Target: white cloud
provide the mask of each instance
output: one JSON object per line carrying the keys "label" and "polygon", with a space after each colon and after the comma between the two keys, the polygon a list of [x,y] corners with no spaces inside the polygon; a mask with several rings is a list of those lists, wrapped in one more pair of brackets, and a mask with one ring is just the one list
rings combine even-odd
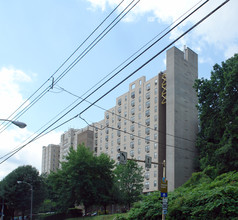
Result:
{"label": "white cloud", "polygon": [[[0,96],[1,104],[0,113],[1,119],[7,118],[11,112],[13,112],[17,107],[25,101],[21,93],[21,83],[31,83],[32,81],[30,77],[25,73],[23,71],[12,68],[2,68],[0,71]],[[41,167],[41,161],[42,147],[52,143],[53,144],[58,144],[60,141],[60,136],[63,132],[53,132],[33,142],[25,147],[20,151],[10,158],[5,162],[0,165],[0,180],[3,178],[13,170],[22,165],[31,165],[35,167],[40,171]],[[0,141],[1,145],[0,152],[0,162],[1,162],[8,157],[2,157],[21,146],[22,146],[24,141],[30,136],[34,137],[33,132],[26,128],[22,129],[12,125],[0,134]],[[27,140],[30,141],[31,139]]]}
{"label": "white cloud", "polygon": [[[205,48],[210,45],[219,50],[224,51],[224,58],[232,51],[232,46],[235,50],[237,47],[233,45],[238,45],[238,28],[236,28],[238,19],[238,15],[237,11],[238,5],[238,1],[232,0],[234,1],[229,1],[226,5],[217,11],[206,20],[189,34],[189,38],[183,38],[183,42],[179,42],[182,44],[187,43],[188,45],[200,48]],[[190,0],[169,0],[165,1],[159,0],[141,0],[137,6],[133,10],[130,14],[129,18],[123,21],[132,22],[138,17],[144,15],[148,15],[148,22],[157,21],[161,21],[169,24],[174,21],[186,11],[199,2],[201,3],[206,1]],[[176,31],[178,32],[184,29],[185,24],[194,24],[224,1],[225,0],[218,0],[214,1],[210,0],[205,6],[187,20],[187,22],[181,27]],[[112,8],[121,1],[109,0],[87,0],[95,7],[103,9],[108,5]],[[128,0],[123,3],[123,7],[131,1]],[[174,31],[170,37],[174,39],[175,35],[176,36]]]}

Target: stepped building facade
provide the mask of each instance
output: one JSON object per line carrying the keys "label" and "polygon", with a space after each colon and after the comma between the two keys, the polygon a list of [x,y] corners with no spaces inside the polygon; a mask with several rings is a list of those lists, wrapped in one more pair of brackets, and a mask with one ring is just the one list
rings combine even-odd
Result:
{"label": "stepped building facade", "polygon": [[[116,98],[116,105],[105,112],[104,119],[83,129],[71,129],[61,136],[60,151],[60,160],[63,162],[70,146],[76,147],[79,143],[83,143],[99,156],[102,153],[106,153],[113,159],[117,161],[118,151],[122,151],[127,152],[128,158],[139,161],[144,161],[146,155],[152,157],[153,164],[150,169],[144,169],[144,192],[154,191],[160,189],[160,184],[163,173],[162,164],[165,159],[166,163],[166,177],[168,181],[169,192],[183,184],[191,175],[194,169],[194,158],[196,155],[195,142],[198,129],[198,113],[196,108],[197,100],[197,96],[193,87],[195,80],[198,76],[198,59],[197,54],[187,47],[182,51],[174,47],[167,51],[166,64],[166,70],[148,80],[144,76],[129,84],[129,91]],[[144,162],[138,162],[143,168],[145,166]]]}

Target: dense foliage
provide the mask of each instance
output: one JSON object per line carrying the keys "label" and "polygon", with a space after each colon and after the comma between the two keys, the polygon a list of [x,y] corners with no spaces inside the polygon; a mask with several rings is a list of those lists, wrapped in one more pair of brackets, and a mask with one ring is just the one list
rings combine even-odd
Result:
{"label": "dense foliage", "polygon": [[[46,190],[43,178],[39,176],[39,172],[34,168],[29,165],[27,166],[21,166],[16,169],[6,176],[0,183],[1,196],[4,200],[4,201],[8,208],[11,208],[16,211],[21,211],[23,216],[30,213],[31,201],[31,185],[33,189],[33,210],[37,209],[43,200],[45,195]],[[16,182],[21,181],[21,184]]]}
{"label": "dense foliage", "polygon": [[144,181],[143,172],[143,168],[138,165],[135,161],[129,160],[125,165],[119,164],[116,168],[114,172],[115,174],[115,189],[116,187],[118,193],[117,198],[119,198],[120,203],[125,205],[130,209],[132,203],[136,202],[141,197],[138,197],[142,194],[143,186],[143,179]]}
{"label": "dense foliage", "polygon": [[114,162],[110,160],[110,158],[104,154],[102,154],[98,157],[94,155],[90,150],[83,145],[79,145],[76,151],[71,148],[67,157],[66,156],[67,161],[62,163],[62,168],[56,172],[50,174],[47,180],[49,189],[50,189],[49,196],[52,201],[56,202],[59,211],[67,211],[68,209],[77,205],[83,204],[86,212],[87,212],[87,208],[93,205],[101,205],[105,206],[110,203],[112,198],[111,191],[113,183],[113,174]]}
{"label": "dense foliage", "polygon": [[[201,172],[194,173],[188,182],[173,192],[169,193],[168,200],[169,204],[167,219],[172,219],[176,220],[183,219],[238,219],[238,173],[234,171],[223,174],[217,177],[213,180],[209,175],[214,171],[214,168],[210,167]],[[161,200],[159,192],[156,192],[146,196],[143,196],[141,201],[135,204],[133,208],[129,211],[128,220],[161,219]]]}
{"label": "dense foliage", "polygon": [[217,63],[213,68],[210,79],[200,79],[196,81],[195,88],[198,93],[198,106],[200,122],[200,131],[198,136],[197,147],[199,154],[200,166],[202,170],[209,165],[216,167],[218,173],[222,173],[234,170],[238,170],[238,92],[238,53],[235,56],[222,63],[220,67]]}

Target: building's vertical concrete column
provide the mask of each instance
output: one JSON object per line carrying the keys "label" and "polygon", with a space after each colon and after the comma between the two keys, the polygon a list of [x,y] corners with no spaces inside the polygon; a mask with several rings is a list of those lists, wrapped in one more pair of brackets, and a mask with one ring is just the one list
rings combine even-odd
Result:
{"label": "building's vertical concrete column", "polygon": [[169,192],[180,186],[189,179],[194,169],[195,146],[196,135],[198,130],[198,115],[196,107],[197,101],[197,96],[194,88],[193,87],[195,80],[198,76],[198,67],[197,54],[188,48],[186,48],[184,53],[176,48],[174,47],[167,51],[167,68],[166,72],[167,76],[167,90],[166,113],[166,172],[169,185]]}

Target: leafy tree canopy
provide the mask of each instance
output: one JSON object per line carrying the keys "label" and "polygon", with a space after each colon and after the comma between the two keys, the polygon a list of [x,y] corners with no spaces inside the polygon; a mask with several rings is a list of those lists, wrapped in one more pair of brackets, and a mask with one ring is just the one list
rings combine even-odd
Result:
{"label": "leafy tree canopy", "polygon": [[83,145],[79,145],[76,151],[75,149],[71,148],[67,157],[66,156],[67,161],[62,163],[62,168],[55,173],[51,173],[48,178],[48,184],[51,189],[51,199],[56,202],[59,209],[59,211],[65,211],[69,208],[78,205],[83,204],[86,212],[88,207],[99,204],[104,205],[109,204],[111,197],[111,190],[113,182],[113,173],[114,163],[106,154],[102,154],[98,157],[94,156],[92,152],[87,148]]}
{"label": "leafy tree canopy", "polygon": [[142,194],[143,186],[143,179],[144,181],[143,172],[143,168],[138,165],[135,161],[129,160],[125,165],[119,164],[114,171],[115,175],[115,185],[117,190],[119,194],[121,203],[128,205],[130,209],[131,204],[139,200],[140,197],[138,197]]}
{"label": "leafy tree canopy", "polygon": [[[33,189],[33,209],[38,207],[44,199],[45,194],[46,190],[43,179],[40,175],[39,177],[39,172],[33,167],[29,165],[25,166],[21,166],[16,169],[9,174],[2,180],[0,184],[1,190],[1,195],[4,199],[7,204],[12,207],[16,210],[22,211],[23,214],[27,209],[29,213],[31,201],[31,189],[30,185],[32,185]],[[17,181],[22,181],[22,183],[17,183]]]}
{"label": "leafy tree canopy", "polygon": [[216,64],[213,68],[210,79],[201,79],[197,80],[194,87],[198,93],[198,106],[200,121],[200,131],[198,136],[197,145],[199,156],[201,169],[205,168],[209,165],[216,167],[218,173],[222,173],[238,169],[238,91],[238,53],[231,58],[224,62],[220,65]]}

